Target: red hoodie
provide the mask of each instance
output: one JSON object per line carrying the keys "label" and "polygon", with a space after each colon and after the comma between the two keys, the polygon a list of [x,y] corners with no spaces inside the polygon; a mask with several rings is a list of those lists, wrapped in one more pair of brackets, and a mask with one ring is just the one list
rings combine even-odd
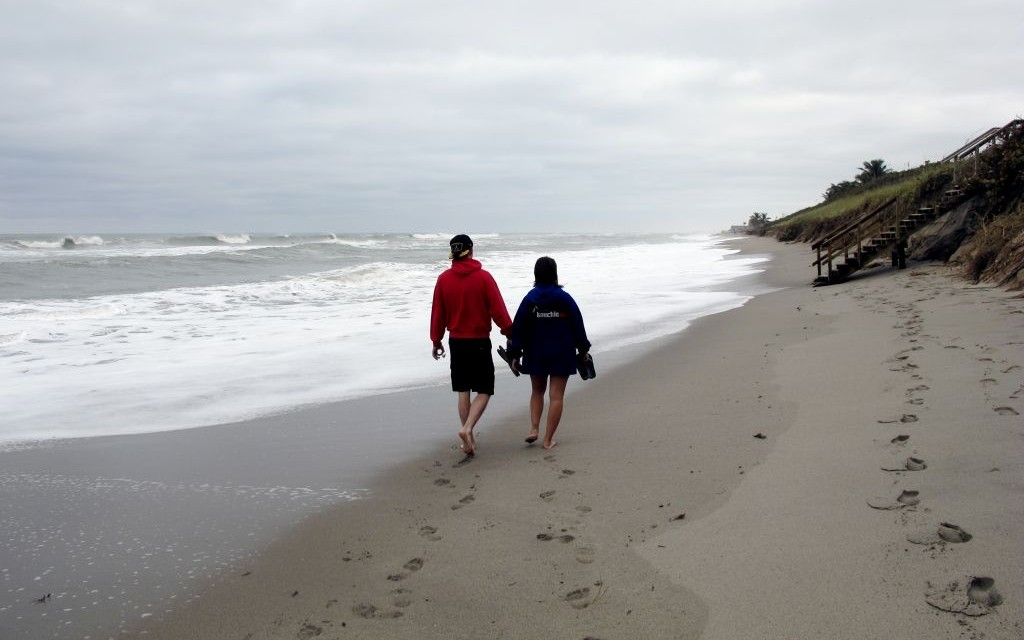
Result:
{"label": "red hoodie", "polygon": [[447,328],[451,338],[489,338],[491,330],[491,319],[498,326],[502,334],[507,334],[510,329],[512,322],[498,287],[492,276],[483,269],[480,262],[470,257],[452,262],[452,266],[438,277],[433,296],[430,331],[430,337],[433,342],[440,342]]}

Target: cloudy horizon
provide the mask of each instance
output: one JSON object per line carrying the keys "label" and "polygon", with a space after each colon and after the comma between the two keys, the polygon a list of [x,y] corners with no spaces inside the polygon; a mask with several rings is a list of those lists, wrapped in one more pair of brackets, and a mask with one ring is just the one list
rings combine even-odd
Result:
{"label": "cloudy horizon", "polygon": [[709,6],[676,2],[446,2],[301,0],[266,2],[174,0],[40,0],[30,3],[5,2],[0,37],[0,233],[37,233],[237,231],[423,232],[454,229],[489,231],[718,231],[762,211],[775,219],[816,203],[831,183],[854,178],[862,161],[880,157],[895,171],[937,160],[980,133],[1024,114],[1024,86],[1016,79],[1024,65],[1024,6],[1004,0],[934,3],[920,0],[839,4],[801,0],[728,0]]}

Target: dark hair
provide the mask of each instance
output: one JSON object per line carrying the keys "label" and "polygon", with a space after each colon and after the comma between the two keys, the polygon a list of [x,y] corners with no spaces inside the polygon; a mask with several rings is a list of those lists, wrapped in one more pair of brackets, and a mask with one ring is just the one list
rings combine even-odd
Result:
{"label": "dark hair", "polygon": [[535,279],[534,286],[551,285],[559,286],[556,263],[554,259],[545,256],[540,258],[536,261],[534,271]]}
{"label": "dark hair", "polygon": [[453,237],[450,241],[450,248],[449,259],[455,261],[467,258],[471,252],[473,247],[473,243],[469,236],[464,234],[460,234]]}

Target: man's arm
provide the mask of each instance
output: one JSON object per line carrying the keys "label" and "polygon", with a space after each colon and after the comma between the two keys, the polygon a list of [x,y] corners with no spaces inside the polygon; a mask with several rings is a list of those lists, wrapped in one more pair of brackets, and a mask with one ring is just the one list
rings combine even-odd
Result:
{"label": "man's arm", "polygon": [[489,313],[493,321],[499,328],[501,334],[508,336],[511,330],[513,324],[497,284],[491,275],[487,273],[488,278],[487,293],[488,301],[487,301]]}
{"label": "man's arm", "polygon": [[432,342],[432,357],[436,360],[445,356],[445,350],[441,341],[443,337],[447,323],[447,316],[442,293],[441,278],[439,277],[435,286],[432,303],[430,327],[430,338]]}

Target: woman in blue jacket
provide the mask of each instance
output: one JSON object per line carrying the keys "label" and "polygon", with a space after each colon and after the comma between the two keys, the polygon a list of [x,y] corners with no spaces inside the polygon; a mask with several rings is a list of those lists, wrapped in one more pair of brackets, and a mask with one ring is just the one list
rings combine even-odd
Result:
{"label": "woman in blue jacket", "polygon": [[587,337],[582,316],[576,302],[558,283],[556,262],[551,257],[541,257],[535,262],[535,285],[522,300],[514,319],[509,341],[509,350],[515,369],[530,375],[532,387],[530,406],[531,430],[525,442],[532,443],[538,439],[540,421],[543,413],[545,392],[549,391],[549,403],[543,447],[548,450],[557,444],[553,439],[562,415],[565,389],[570,376],[577,373],[577,354],[586,355],[591,345]]}

